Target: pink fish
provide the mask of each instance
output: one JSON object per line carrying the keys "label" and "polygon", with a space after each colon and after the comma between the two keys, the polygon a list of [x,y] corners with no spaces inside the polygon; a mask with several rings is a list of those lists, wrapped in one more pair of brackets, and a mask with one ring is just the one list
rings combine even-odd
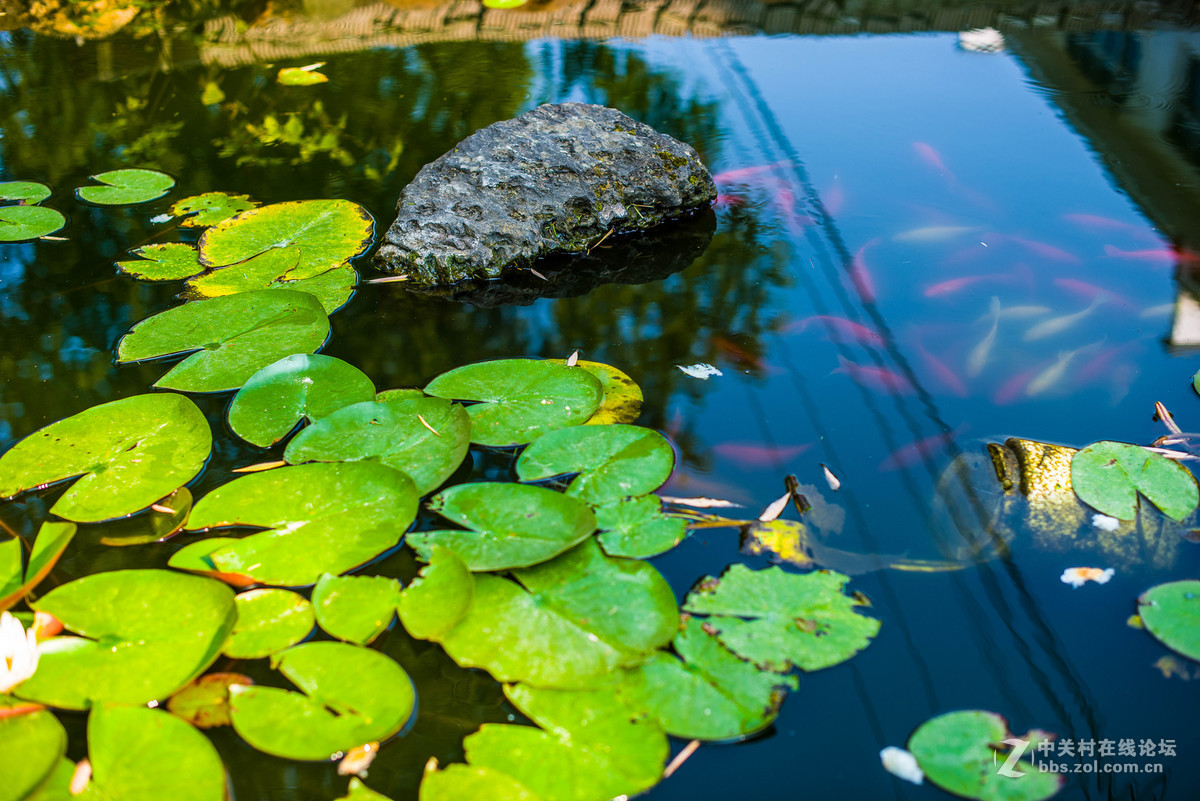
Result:
{"label": "pink fish", "polygon": [[812,447],[812,443],[808,443],[791,446],[772,446],[753,443],[730,442],[718,443],[713,448],[715,453],[746,466],[759,466],[775,464],[794,458]]}
{"label": "pink fish", "polygon": [[857,383],[877,390],[895,394],[899,394],[912,391],[912,386],[907,378],[886,368],[860,365],[850,361],[839,355],[838,359],[841,366],[832,371],[844,373]]}
{"label": "pink fish", "polygon": [[712,177],[717,184],[746,183],[759,179],[775,171],[786,162],[778,162],[771,164],[739,168],[721,172]]}
{"label": "pink fish", "polygon": [[1110,257],[1146,262],[1155,266],[1167,267],[1179,263],[1193,263],[1200,262],[1200,255],[1190,250],[1173,248],[1160,248],[1131,251],[1122,250],[1111,245],[1105,245],[1105,254]]}
{"label": "pink fish", "polygon": [[745,197],[734,194],[725,194],[719,193],[716,198],[714,204],[714,208],[724,208],[734,206],[739,206],[745,204]]}
{"label": "pink fish", "polygon": [[1024,247],[1028,251],[1044,259],[1076,264],[1081,263],[1081,259],[1077,256],[1056,246],[1043,242],[1010,235],[993,235],[997,238],[1002,238]]}
{"label": "pink fish", "polygon": [[1090,283],[1071,278],[1057,278],[1052,282],[1058,287],[1092,302],[1099,295],[1104,295],[1108,300],[1123,306],[1133,308],[1133,304],[1125,297],[1107,289],[1102,288]]}
{"label": "pink fish", "polygon": [[876,286],[872,275],[866,266],[864,255],[867,249],[881,240],[874,238],[860,247],[852,260],[850,268],[850,281],[862,300],[868,303],[874,303],[876,296]]}
{"label": "pink fish", "polygon": [[823,194],[823,206],[828,214],[836,216],[842,211],[845,205],[845,195],[840,183],[835,180],[828,190]]}
{"label": "pink fish", "polygon": [[1068,213],[1062,215],[1062,219],[1082,227],[1095,230],[1118,231],[1133,233],[1145,237],[1154,238],[1154,234],[1142,226],[1102,216],[1085,213]]}
{"label": "pink fish", "polygon": [[958,430],[939,434],[915,441],[893,452],[879,464],[879,471],[888,471],[914,464],[929,456],[953,440],[957,436]]}
{"label": "pink fish", "polygon": [[795,210],[795,195],[791,188],[781,182],[775,191],[774,204],[776,209],[784,219],[790,229],[793,233],[816,224],[815,220],[808,215],[798,214]]}
{"label": "pink fish", "polygon": [[967,387],[955,372],[933,354],[926,350],[921,343],[917,341],[916,346],[924,364],[943,386],[953,394],[959,397],[965,397],[969,394]]}
{"label": "pink fish", "polygon": [[1140,349],[1143,343],[1136,340],[1105,349],[1081,365],[1075,372],[1072,378],[1073,383],[1080,386],[1102,379],[1107,380],[1113,372],[1112,365],[1116,359],[1131,350]]}
{"label": "pink fish", "polygon": [[992,281],[990,282],[1010,283],[1016,280],[1015,276],[1008,274],[994,274],[992,275],[985,275],[965,276],[941,282],[927,287],[922,294],[926,297],[935,297],[952,294],[962,290],[977,283]]}
{"label": "pink fish", "polygon": [[912,147],[920,159],[933,168],[945,174],[953,180],[955,176],[946,166],[940,154],[929,144],[922,142],[913,142]]}
{"label": "pink fish", "polygon": [[782,329],[784,333],[797,333],[807,330],[812,323],[821,323],[832,337],[843,341],[850,340],[878,343],[882,341],[882,337],[875,331],[868,327],[844,318],[830,315],[814,315],[787,325]]}
{"label": "pink fish", "polygon": [[998,406],[1010,404],[1024,395],[1024,390],[1038,373],[1043,369],[1043,365],[1036,365],[1012,376],[999,386],[993,397],[993,403]]}

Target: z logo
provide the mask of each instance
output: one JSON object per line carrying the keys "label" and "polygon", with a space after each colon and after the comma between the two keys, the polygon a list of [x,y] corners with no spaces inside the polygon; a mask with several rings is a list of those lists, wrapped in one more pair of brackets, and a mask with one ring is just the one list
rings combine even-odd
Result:
{"label": "z logo", "polygon": [[[1002,741],[1006,744],[1011,745],[1013,749],[1008,756],[1004,763],[998,768],[997,774],[1008,777],[1020,777],[1025,775],[1024,771],[1016,770],[1014,767],[1030,744],[1027,740],[1013,738]],[[996,756],[994,752],[993,758],[995,763]]]}

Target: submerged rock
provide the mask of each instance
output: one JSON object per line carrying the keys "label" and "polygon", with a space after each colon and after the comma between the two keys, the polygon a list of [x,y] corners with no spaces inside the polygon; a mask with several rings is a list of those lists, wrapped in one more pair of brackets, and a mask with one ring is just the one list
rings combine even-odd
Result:
{"label": "submerged rock", "polygon": [[443,285],[470,279],[498,278],[506,269],[530,267],[537,258],[556,253],[583,253],[611,232],[646,229],[710,204],[716,197],[715,183],[693,148],[607,107],[576,103],[541,106],[520,116],[477,131],[440,158],[425,166],[402,192],[397,205],[398,214],[375,258],[383,270],[408,274],[416,284]]}

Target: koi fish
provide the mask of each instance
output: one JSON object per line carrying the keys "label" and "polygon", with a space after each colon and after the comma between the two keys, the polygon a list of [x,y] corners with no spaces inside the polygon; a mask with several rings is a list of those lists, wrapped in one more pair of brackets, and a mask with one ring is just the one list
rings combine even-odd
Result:
{"label": "koi fish", "polygon": [[1039,369],[1038,365],[1029,369],[1013,375],[998,387],[993,397],[993,404],[999,406],[1010,404],[1023,395],[1023,391]]}
{"label": "koi fish", "polygon": [[874,303],[876,296],[876,286],[872,275],[866,266],[864,255],[866,250],[878,242],[879,238],[873,238],[859,248],[852,260],[850,267],[850,279],[853,286],[863,301],[869,303]]}
{"label": "koi fish", "polygon": [[1079,367],[1074,374],[1074,382],[1078,385],[1084,385],[1102,377],[1107,379],[1111,372],[1110,366],[1115,359],[1129,351],[1142,348],[1142,342],[1135,340],[1103,350]]}
{"label": "koi fish", "polygon": [[745,199],[742,195],[718,193],[714,202],[714,208],[724,208],[743,205],[745,203]]}
{"label": "koi fish", "polygon": [[1112,568],[1104,569],[1088,567],[1079,567],[1075,568],[1067,568],[1060,577],[1061,581],[1070,585],[1075,588],[1082,587],[1087,581],[1093,581],[1099,584],[1105,584],[1111,579],[1115,572]]}
{"label": "koi fish", "polygon": [[816,220],[807,215],[799,214],[795,211],[795,195],[791,188],[785,185],[780,185],[775,191],[774,202],[775,208],[784,219],[788,227],[793,233],[802,229],[816,224]]}
{"label": "koi fish", "polygon": [[758,466],[776,464],[792,459],[808,450],[812,447],[812,443],[808,443],[791,446],[774,446],[735,442],[724,442],[714,446],[713,451],[721,456],[747,466]]}
{"label": "koi fish", "polygon": [[1145,236],[1152,234],[1143,227],[1132,223],[1117,220],[1107,217],[1084,213],[1067,213],[1060,216],[1064,220],[1070,222],[1081,227],[1099,230],[1130,232]]}
{"label": "koi fish", "polygon": [[1089,345],[1074,350],[1061,352],[1053,363],[1033,377],[1025,388],[1024,394],[1028,397],[1035,397],[1045,392],[1060,382],[1063,378],[1070,364],[1077,354],[1085,348],[1093,346]]}
{"label": "koi fish", "polygon": [[1123,250],[1111,245],[1105,245],[1104,249],[1106,256],[1145,262],[1155,266],[1171,266],[1177,263],[1195,263],[1200,262],[1200,255],[1190,250],[1170,248],[1159,248],[1130,251]]}
{"label": "koi fish", "polygon": [[928,369],[948,391],[957,396],[965,398],[968,394],[967,387],[952,369],[934,355],[924,348],[921,343],[917,341],[916,346],[919,354]]}
{"label": "koi fish", "polygon": [[974,378],[981,373],[989,357],[997,336],[1000,317],[1000,302],[998,296],[992,296],[991,301],[991,307],[992,325],[988,333],[972,350],[968,356],[966,370],[968,376]]}
{"label": "koi fish", "polygon": [[1056,278],[1053,282],[1056,286],[1090,301],[1094,300],[1100,296],[1104,296],[1120,305],[1132,307],[1133,305],[1128,299],[1111,291],[1086,282],[1071,278]]}
{"label": "koi fish", "polygon": [[944,174],[951,180],[956,180],[955,176],[947,167],[938,151],[930,145],[924,142],[913,142],[912,146],[919,158],[932,168]]}
{"label": "koi fish", "polygon": [[1175,303],[1167,303],[1149,307],[1140,312],[1138,316],[1142,319],[1152,319],[1160,317],[1170,316],[1174,311],[1175,307]]}
{"label": "koi fish", "polygon": [[832,338],[839,338],[843,340],[853,340],[877,343],[882,342],[882,337],[874,330],[866,326],[841,317],[828,315],[814,315],[787,325],[782,329],[784,333],[803,332],[813,323],[821,323],[829,332]]}
{"label": "koi fish", "polygon": [[729,361],[740,367],[748,368],[761,371],[766,370],[768,366],[759,355],[752,352],[730,340],[722,336],[716,335],[711,338],[712,343],[723,356]]}
{"label": "koi fish", "polygon": [[1028,342],[1034,341],[1058,334],[1070,328],[1089,315],[1097,308],[1105,302],[1108,294],[1104,293],[1096,296],[1088,307],[1078,312],[1053,318],[1042,322],[1028,329],[1023,337],[1023,341]]}
{"label": "koi fish", "polygon": [[954,431],[942,433],[915,441],[894,451],[879,464],[879,471],[889,471],[915,464],[943,447],[958,434]]}
{"label": "koi fish", "polygon": [[840,183],[835,179],[828,190],[824,194],[822,200],[825,211],[829,214],[835,216],[843,210],[845,203],[845,195]]}
{"label": "koi fish", "polygon": [[1075,264],[1081,263],[1081,258],[1059,247],[1043,242],[1032,240],[1010,235],[992,235],[997,238],[1002,238],[1019,245],[1035,255],[1045,259]]}
{"label": "koi fish", "polygon": [[1016,277],[1006,274],[995,274],[993,275],[986,275],[966,276],[948,280],[927,287],[922,294],[926,297],[935,297],[952,294],[978,283],[990,281],[1004,283],[1011,283]]}
{"label": "koi fish", "polygon": [[893,236],[892,241],[907,243],[929,243],[940,242],[955,238],[974,231],[978,231],[979,227],[967,226],[925,226],[901,232]]}
{"label": "koi fish", "polygon": [[907,378],[886,368],[860,365],[850,361],[839,355],[838,359],[841,366],[831,372],[838,373],[844,373],[857,383],[861,385],[895,394],[912,391],[912,386]]}
{"label": "koi fish", "polygon": [[714,182],[718,184],[747,183],[776,171],[780,167],[788,164],[786,160],[770,164],[740,168],[724,171],[713,176]]}
{"label": "koi fish", "polygon": [[[1001,320],[1016,319],[1024,319],[1044,315],[1049,313],[1053,310],[1048,306],[1027,305],[1021,305],[1017,306],[1007,307],[999,309],[999,316]],[[992,317],[994,313],[990,312],[975,320],[976,323],[982,322]]]}

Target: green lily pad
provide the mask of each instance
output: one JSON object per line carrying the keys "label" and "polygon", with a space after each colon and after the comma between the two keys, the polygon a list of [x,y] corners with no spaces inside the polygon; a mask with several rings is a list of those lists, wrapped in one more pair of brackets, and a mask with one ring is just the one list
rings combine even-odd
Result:
{"label": "green lily pad", "polygon": [[1172,519],[1181,520],[1193,512],[1200,501],[1200,489],[1191,473],[1179,463],[1135,445],[1106,441],[1094,443],[1076,452],[1071,458],[1071,482],[1076,493],[1083,502],[1105,514],[1123,520],[1133,520],[1138,514],[1138,494],[1143,495]]}
{"label": "green lily pad", "polygon": [[0,497],[11,497],[23,491],[82,475],[58,500],[50,510],[62,518],[78,522],[95,522],[127,515],[149,506],[191,480],[202,468],[211,450],[211,432],[204,416],[192,401],[178,394],[163,393],[138,395],[96,406],[37,430],[0,457]]}
{"label": "green lily pad", "polygon": [[366,461],[379,462],[404,472],[412,478],[420,495],[438,488],[462,464],[470,446],[470,418],[463,406],[440,398],[425,397],[418,399],[403,399],[380,403],[370,400],[341,408],[300,432],[287,446],[283,459],[293,464],[309,461]]}
{"label": "green lily pad", "polygon": [[192,300],[208,299],[257,290],[280,289],[308,292],[318,299],[327,314],[331,314],[343,306],[350,298],[358,281],[358,273],[348,265],[341,265],[304,278],[290,277],[301,263],[301,250],[298,246],[269,250],[251,257],[245,261],[222,267],[188,281],[182,296]]}
{"label": "green lily pad", "polygon": [[[1039,772],[1028,759],[1022,759],[1011,769],[1023,775],[1003,775],[997,771],[1007,757],[995,748],[1005,740],[1014,738],[1004,718],[992,712],[969,710],[943,714],[924,723],[911,735],[907,747],[928,779],[942,789],[962,797],[984,801],[1041,801],[1055,795],[1065,781],[1061,775]],[[1021,738],[1031,742],[1030,751],[1045,734],[1032,732]]]}
{"label": "green lily pad", "polygon": [[308,200],[272,204],[243,212],[208,229],[201,237],[199,247],[202,263],[212,267],[232,265],[275,249],[297,247],[300,251],[299,263],[287,274],[292,279],[309,278],[344,264],[365,251],[372,239],[374,220],[364,208],[347,200]]}
{"label": "green lily pad", "polygon": [[401,594],[397,608],[401,622],[410,635],[419,639],[438,640],[458,624],[470,609],[474,594],[475,582],[467,566],[455,552],[442,546],[434,546],[430,555],[428,564]]}
{"label": "green lily pad", "polygon": [[375,397],[376,402],[385,403],[402,400],[419,399],[428,397],[421,389],[405,388],[399,388],[378,392]]}
{"label": "green lily pad", "polygon": [[659,782],[670,747],[666,735],[657,722],[616,701],[610,690],[571,690],[539,689],[520,684],[505,687],[505,694],[519,710],[541,727],[486,723],[463,741],[469,765],[506,773],[545,801],[600,801],[638,794]]}
{"label": "green lily pad", "polygon": [[82,636],[60,636],[42,643],[37,672],[17,688],[19,697],[64,709],[85,709],[97,702],[142,704],[165,698],[198,676],[216,659],[236,619],[233,593],[227,586],[209,579],[165,570],[120,570],[94,574],[62,585],[30,605],[36,610],[51,613],[62,622],[66,630]]}
{"label": "green lily pad", "polygon": [[[203,557],[214,573],[226,574],[269,585],[296,586],[313,584],[325,573],[339,574],[354,569],[400,544],[417,511],[417,494],[408,476],[384,465],[362,462],[301,465],[246,475],[212,491],[195,505],[188,526],[194,530],[231,526],[253,526],[269,529],[231,542],[222,539]],[[170,566],[184,568],[197,555],[184,549],[171,558]]]}
{"label": "green lily pad", "polygon": [[1182,580],[1158,585],[1144,592],[1138,599],[1138,611],[1144,626],[1152,635],[1169,648],[1192,659],[1200,661],[1200,580]]}
{"label": "green lily pad", "polygon": [[135,362],[183,353],[192,353],[154,384],[159,387],[192,392],[215,392],[239,388],[259,370],[287,355],[314,352],[322,346],[330,333],[328,318],[318,300],[308,293],[285,290],[249,292],[190,303],[172,308],[138,323],[121,340],[118,347],[118,363]]}
{"label": "green lily pad", "polygon": [[77,526],[73,523],[49,520],[41,524],[22,574],[22,552],[21,541],[16,538],[0,542],[0,611],[10,608],[35,588],[48,574],[57,562],[77,531]]}
{"label": "green lily pad", "polygon": [[315,621],[313,605],[306,598],[292,591],[274,588],[265,588],[243,592],[236,596],[237,621],[223,649],[224,655],[237,659],[248,659],[266,657],[279,652],[300,642],[312,631]]}
{"label": "green lily pad", "polygon": [[224,801],[226,780],[224,767],[216,750],[206,737],[186,722],[162,710],[102,705],[92,710],[88,722],[89,757],[92,767],[92,779],[86,790],[77,797],[86,801],[117,799],[124,801]]}
{"label": "green lily pad", "polygon": [[162,281],[183,279],[196,275],[206,269],[199,263],[197,251],[194,246],[183,243],[165,243],[140,246],[130,252],[139,259],[131,261],[121,261],[116,263],[118,270],[133,277],[148,281]]}
{"label": "green lily pad", "polygon": [[24,204],[37,204],[51,196],[51,190],[45,185],[37,182],[19,181],[0,182],[0,201],[17,201]]}
{"label": "green lily pad", "polygon": [[636,426],[614,424],[610,425],[566,428],[544,434],[523,451],[517,463],[517,474],[521,481],[535,481],[573,473],[579,474],[568,486],[566,493],[592,503],[605,503],[652,492],[666,482],[674,467],[674,452],[665,437],[653,430]]}
{"label": "green lily pad", "polygon": [[601,407],[586,420],[587,425],[631,424],[640,416],[644,401],[642,390],[629,376],[617,368],[601,363],[581,360],[576,363],[576,367],[588,371],[600,381],[604,393]]}
{"label": "green lily pad", "polygon": [[190,491],[184,486],[160,500],[154,505],[168,511],[161,511],[153,508],[136,515],[86,526],[82,531],[85,540],[109,546],[132,546],[162,541],[173,536],[181,530],[189,516],[193,501]]}
{"label": "green lily pad", "polygon": [[396,662],[374,650],[338,642],[309,642],[289,649],[276,656],[276,668],[304,693],[266,686],[232,687],[232,722],[237,733],[256,749],[281,757],[300,760],[327,760],[337,753],[368,742],[384,740],[399,731],[411,715],[416,698],[410,678]]}
{"label": "green lily pad", "polygon": [[23,547],[20,538],[13,537],[6,540],[0,540],[0,610],[7,609],[17,602],[24,594]]}
{"label": "green lily pad", "polygon": [[66,226],[66,218],[59,212],[45,207],[32,205],[0,207],[0,242],[21,242],[35,239],[55,233]]}
{"label": "green lily pad", "polygon": [[675,547],[688,535],[685,519],[663,515],[660,500],[655,496],[649,496],[610,503],[595,508],[599,543],[608,555],[632,558],[647,558],[661,554]]}
{"label": "green lily pad", "polygon": [[174,694],[168,701],[167,707],[169,712],[199,728],[205,729],[231,725],[230,714],[230,686],[235,684],[248,686],[254,683],[251,678],[242,674],[229,672],[218,672],[203,675]]}
{"label": "green lily pad", "polygon": [[352,777],[348,785],[347,794],[336,801],[392,801],[388,797],[369,788],[356,777]]}
{"label": "green lily pad", "polygon": [[0,784],[0,801],[23,801],[48,779],[66,752],[68,734],[53,713],[45,709],[22,714],[0,717],[0,742],[5,744],[0,750],[0,775],[5,778]]}
{"label": "green lily pad", "polygon": [[256,372],[235,395],[228,413],[229,426],[241,438],[260,447],[269,447],[282,439],[302,421],[314,422],[344,407],[374,398],[374,385],[368,377],[355,367],[337,358],[321,355],[295,354],[284,358]]}
{"label": "green lily pad", "polygon": [[289,86],[309,86],[328,82],[328,77],[323,74],[312,69],[296,68],[281,68],[277,75],[277,82],[282,85]]}
{"label": "green lily pad", "polygon": [[401,586],[398,580],[384,576],[335,576],[326,573],[318,580],[312,595],[317,621],[322,629],[335,638],[361,645],[369,644],[387,628],[395,617],[400,598]]}
{"label": "green lily pad", "polygon": [[520,7],[526,4],[529,0],[483,0],[483,5],[488,8],[492,9],[501,10],[511,9]]}
{"label": "green lily pad", "polygon": [[52,771],[35,792],[25,797],[24,801],[73,801],[74,797],[69,793],[76,769],[76,763],[66,758],[61,758]]}
{"label": "green lily pad", "polygon": [[437,376],[425,389],[426,394],[442,398],[480,402],[468,407],[472,425],[472,441],[479,444],[499,447],[525,444],[550,431],[583,423],[598,409],[603,398],[603,390],[599,381],[587,371],[568,367],[555,362],[530,359],[505,359],[467,365]]}
{"label": "green lily pad", "polygon": [[494,571],[534,565],[557,556],[587,538],[596,528],[596,517],[586,504],[545,488],[517,484],[482,482],[454,486],[433,497],[428,504],[430,509],[455,522],[468,527],[468,531],[454,530],[421,531],[409,535],[409,544],[426,560],[435,546],[446,546],[455,551],[473,571]]}
{"label": "green lily pad", "polygon": [[129,205],[145,203],[165,196],[176,183],[171,176],[157,171],[141,169],[120,169],[90,176],[91,180],[99,182],[100,186],[84,186],[76,189],[76,195],[80,200],[97,205]]}
{"label": "green lily pad", "polygon": [[731,652],[713,635],[705,631],[703,621],[687,616],[684,626],[673,642],[677,657],[662,651],[655,652],[645,664],[629,670],[626,692],[660,722],[667,733],[681,738],[717,741],[741,738],[765,729],[777,716],[786,691],[797,687],[797,678],[762,670]]}
{"label": "green lily pad", "polygon": [[241,212],[258,207],[259,203],[250,199],[248,195],[220,192],[209,192],[179,200],[170,207],[170,214],[177,217],[186,217],[181,223],[182,227],[196,228],[211,226],[230,218]]}
{"label": "green lily pad", "polygon": [[514,778],[496,770],[455,763],[438,770],[437,765],[427,765],[421,784],[418,801],[461,801],[465,799],[488,799],[492,801],[544,801]]}
{"label": "green lily pad", "polygon": [[868,603],[862,595],[848,596],[842,592],[848,577],[835,572],[823,570],[805,574],[787,573],[777,566],[756,572],[740,564],[733,564],[719,580],[711,577],[702,580],[689,594],[683,603],[685,611],[709,616],[705,625],[734,653],[766,669],[785,672],[794,665],[807,672],[836,665],[868,646],[880,627],[879,620],[858,614],[854,608]]}
{"label": "green lily pad", "polygon": [[[571,688],[586,686],[615,669],[643,661],[655,649],[667,644],[675,634],[679,617],[672,590],[657,570],[646,562],[610,558],[603,554],[594,540],[587,540],[551,561],[529,568],[513,571],[511,579],[485,573],[474,574],[474,597],[463,618],[449,630],[431,635],[460,666],[484,668],[500,681],[523,681],[535,686]],[[410,633],[426,627],[428,614],[437,614],[439,595],[444,593],[448,602],[461,598],[462,580],[434,584],[432,580],[423,585],[419,604],[402,605],[403,620]]]}

